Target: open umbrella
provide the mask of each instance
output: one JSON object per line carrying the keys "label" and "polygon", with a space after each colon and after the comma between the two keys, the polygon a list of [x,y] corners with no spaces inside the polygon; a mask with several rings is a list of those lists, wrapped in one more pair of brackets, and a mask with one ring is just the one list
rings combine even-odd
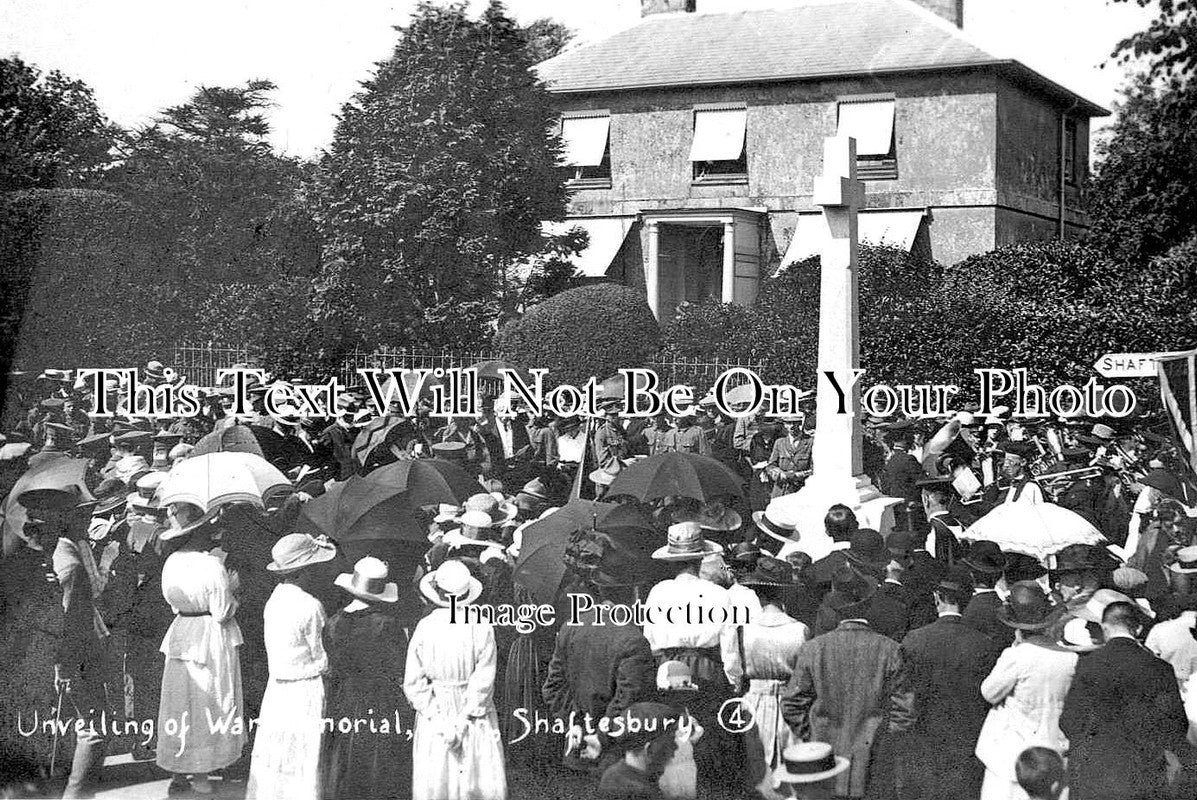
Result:
{"label": "open umbrella", "polygon": [[237,502],[246,502],[263,509],[268,499],[277,493],[289,492],[292,486],[284,474],[260,456],[242,452],[215,452],[181,461],[172,468],[160,488],[162,506],[175,502],[186,502],[200,507],[207,513],[222,505]]}
{"label": "open umbrella", "polygon": [[519,556],[513,570],[513,580],[527,589],[537,603],[552,603],[559,592],[566,570],[564,555],[572,533],[593,528],[606,534],[621,545],[640,552],[647,558],[655,546],[652,521],[635,506],[576,499],[523,529]]}
{"label": "open umbrella", "polygon": [[215,452],[240,452],[263,456],[263,451],[255,436],[247,425],[233,424],[219,430],[215,430],[199,439],[189,457],[196,457]]}
{"label": "open umbrella", "polygon": [[617,475],[607,491],[608,496],[628,495],[646,501],[675,496],[689,497],[703,502],[728,495],[741,496],[743,491],[742,479],[725,465],[710,457],[691,453],[669,452],[654,455],[626,467]]}
{"label": "open umbrella", "polygon": [[399,460],[374,470],[364,478],[367,483],[389,487],[398,492],[405,492],[409,503],[414,507],[432,505],[442,503],[460,505],[470,496],[483,491],[483,487],[460,466],[452,462],[441,459],[421,459]]}
{"label": "open umbrella", "polygon": [[73,486],[80,488],[80,500],[91,500],[92,496],[85,484],[87,460],[63,456],[47,460],[27,470],[14,484],[3,504],[3,554],[7,556],[25,543],[24,527],[27,519],[26,509],[18,503],[17,499],[23,492],[40,489],[65,489]]}
{"label": "open umbrella", "polygon": [[1066,508],[1053,504],[1006,503],[996,507],[963,532],[963,539],[993,541],[1004,551],[1022,553],[1042,560],[1070,545],[1099,545],[1106,541],[1101,532],[1081,516]]}
{"label": "open umbrella", "polygon": [[301,531],[317,534],[324,534],[342,543],[358,541],[405,541],[427,545],[426,535],[417,513],[405,493],[388,486],[371,482],[356,475],[345,481],[335,483],[321,496],[302,505],[297,525]]}

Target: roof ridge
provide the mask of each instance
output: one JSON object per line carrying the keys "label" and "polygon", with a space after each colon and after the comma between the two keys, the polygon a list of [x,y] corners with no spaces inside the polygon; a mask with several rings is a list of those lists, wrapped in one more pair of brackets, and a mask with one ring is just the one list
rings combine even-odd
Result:
{"label": "roof ridge", "polygon": [[[906,10],[919,16],[926,22],[949,34],[955,38],[975,48],[991,58],[1001,61],[1016,61],[1010,53],[996,52],[987,44],[979,40],[963,28],[959,27],[915,0],[887,0],[888,2],[899,5]],[[850,3],[856,0],[845,0]]]}

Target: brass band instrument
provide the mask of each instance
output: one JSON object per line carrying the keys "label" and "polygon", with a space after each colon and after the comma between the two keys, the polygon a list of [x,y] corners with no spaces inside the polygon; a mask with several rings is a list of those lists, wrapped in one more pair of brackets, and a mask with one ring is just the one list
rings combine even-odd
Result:
{"label": "brass band instrument", "polygon": [[1035,481],[1052,501],[1075,482],[1100,478],[1103,474],[1103,468],[1097,464],[1070,470],[1046,474],[1041,474],[1035,477]]}

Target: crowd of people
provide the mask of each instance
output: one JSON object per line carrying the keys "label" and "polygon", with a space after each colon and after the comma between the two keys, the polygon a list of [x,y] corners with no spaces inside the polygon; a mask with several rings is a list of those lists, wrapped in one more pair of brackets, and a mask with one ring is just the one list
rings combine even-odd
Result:
{"label": "crowd of people", "polygon": [[[518,786],[610,797],[1142,800],[1197,797],[1197,586],[1197,499],[1176,445],[1145,422],[1013,419],[1003,409],[962,411],[942,420],[867,419],[862,445],[867,476],[894,504],[885,532],[864,525],[852,507],[830,503],[820,532],[803,531],[771,501],[798,491],[813,472],[814,412],[732,419],[706,397],[678,418],[626,419],[614,397],[597,420],[536,417],[509,397],[490,395],[480,418],[434,418],[423,402],[407,416],[395,405],[377,414],[353,386],[338,400],[335,418],[310,419],[287,407],[266,415],[259,384],[252,416],[232,416],[230,391],[207,391],[202,415],[181,418],[89,415],[97,390],[121,404],[121,387],[78,381],[62,369],[12,381],[0,457],[5,553],[0,565],[0,623],[9,652],[0,681],[0,744],[6,784],[35,786],[55,764],[70,764],[64,797],[86,796],[103,776],[104,755],[122,747],[169,774],[171,795],[206,796],[243,777],[247,798],[504,799]],[[420,538],[343,538],[352,521],[339,517],[328,534],[312,529],[310,509],[334,497],[347,508],[350,486],[403,462],[434,464],[449,484],[464,474],[469,491],[447,500],[396,505],[389,526],[420,531]],[[185,462],[216,452],[246,452],[287,476],[286,487],[254,502],[236,495],[212,505],[167,490]],[[1013,507],[1065,508],[1088,537],[1028,553],[977,525]],[[733,490],[629,495],[625,478],[672,452],[719,463]],[[538,604],[554,606],[553,624],[517,627],[457,618],[462,609]],[[636,605],[694,613],[683,621],[610,624],[615,607]],[[531,550],[550,527],[557,533],[559,579]],[[142,376],[150,385],[170,379],[162,363],[150,362]],[[579,619],[569,620],[579,595],[589,599]]]}

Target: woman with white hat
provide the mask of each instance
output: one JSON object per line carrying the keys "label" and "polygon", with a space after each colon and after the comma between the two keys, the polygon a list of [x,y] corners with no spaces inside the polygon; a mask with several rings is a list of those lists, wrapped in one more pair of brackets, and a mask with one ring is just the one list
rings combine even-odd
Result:
{"label": "woman with white hat", "polygon": [[322,790],[322,739],[325,696],[324,677],[328,670],[328,659],[321,639],[327,618],[322,604],[317,598],[314,586],[328,579],[327,569],[318,568],[337,557],[333,543],[301,532],[285,535],[272,547],[272,560],[266,567],[281,578],[264,609],[265,643],[270,676],[261,706],[246,795],[247,800],[319,800]]}
{"label": "woman with white hat", "polygon": [[504,760],[493,696],[496,668],[496,649],[493,628],[487,623],[467,624],[462,618],[462,609],[476,601],[484,588],[461,561],[447,560],[420,581],[420,592],[434,608],[416,627],[407,653],[404,690],[416,713],[413,753],[412,798],[416,800],[505,800],[507,793]]}
{"label": "woman with white hat", "polygon": [[[356,562],[351,573],[340,573],[334,581],[354,599],[330,619],[327,628],[330,660],[328,716],[334,719],[376,720],[378,725],[392,725],[396,719],[407,725],[412,716],[403,691],[405,657],[408,641],[402,618],[394,612],[399,595],[397,583],[391,582],[387,563],[369,555]],[[407,797],[411,776],[411,746],[400,729],[381,733],[355,729],[347,733],[337,731],[328,738],[326,800],[378,800]]]}
{"label": "woman with white hat", "polygon": [[[234,594],[237,587],[219,558],[208,552],[213,546],[209,521],[198,507],[172,502],[167,513],[171,525],[157,537],[169,552],[161,572],[162,595],[176,615],[160,645],[165,658],[158,718],[157,765],[174,774],[171,784],[172,793],[188,789],[187,775],[192,775],[190,790],[203,796],[214,792],[207,773],[227,767],[240,758],[246,739],[243,727],[232,728],[232,723],[241,721],[243,706],[239,648],[244,640],[235,616],[238,604]],[[224,731],[211,731],[207,719],[227,720],[231,725]]]}

